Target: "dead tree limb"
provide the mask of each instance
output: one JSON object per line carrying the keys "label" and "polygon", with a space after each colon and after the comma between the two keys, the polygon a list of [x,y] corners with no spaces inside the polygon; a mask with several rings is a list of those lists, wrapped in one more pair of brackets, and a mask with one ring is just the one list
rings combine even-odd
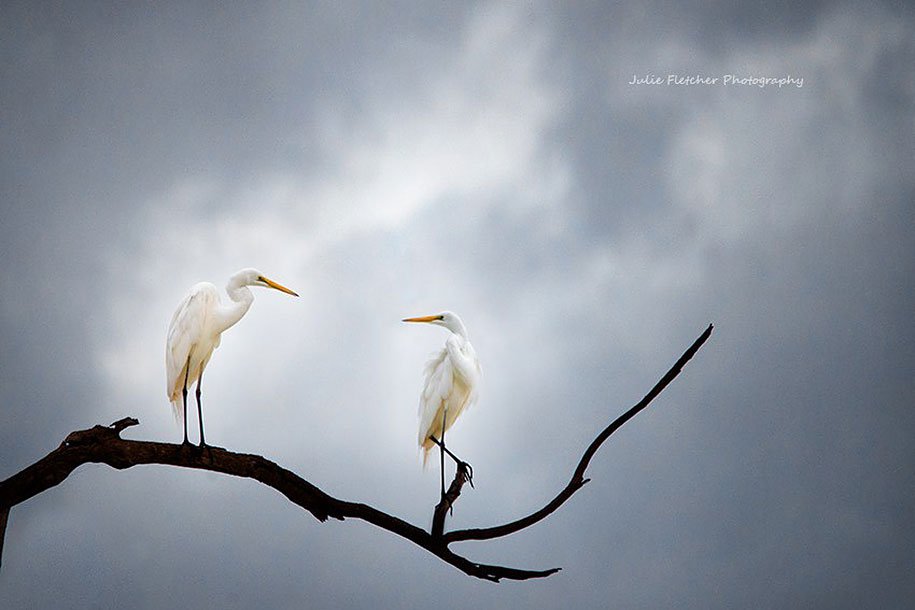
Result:
{"label": "dead tree limb", "polygon": [[121,439],[123,429],[140,424],[135,418],[125,418],[112,424],[73,432],[50,454],[0,483],[0,558],[9,511],[12,507],[61,483],[79,466],[86,463],[104,463],[118,470],[144,464],[159,464],[206,470],[253,479],[273,488],[323,522],[329,519],[359,519],[403,537],[469,575],[496,582],[503,578],[517,580],[546,577],[561,569],[529,570],[476,563],[451,551],[449,545],[457,541],[493,539],[516,532],[538,522],[553,512],[587,482],[583,475],[597,449],[615,431],[650,403],[680,372],[686,363],[711,335],[711,324],[658,383],[642,400],[603,430],[586,450],[570,482],[554,499],[541,509],[521,519],[502,525],[487,528],[459,530],[443,533],[445,518],[460,494],[468,473],[460,466],[446,495],[435,509],[431,531],[427,531],[368,505],[336,499],[292,472],[261,456],[236,453],[217,447],[197,448],[193,446]]}
{"label": "dead tree limb", "polygon": [[447,491],[436,506],[434,510],[431,533],[434,538],[439,538],[443,535],[445,519],[449,511],[453,509],[454,503],[460,495],[463,485],[471,480],[471,476],[466,462],[459,462],[456,469],[455,476]]}
{"label": "dead tree limb", "polygon": [[616,419],[599,434],[585,451],[567,486],[563,489],[547,504],[539,510],[525,517],[503,525],[480,529],[455,530],[444,535],[446,544],[466,540],[486,540],[505,536],[526,528],[538,522],[556,510],[578,490],[591,480],[583,477],[592,458],[600,446],[618,429],[647,406],[681,371],[683,367],[694,355],[710,336],[714,326],[710,324],[708,327],[684,353],[674,365],[642,399],[625,413]]}

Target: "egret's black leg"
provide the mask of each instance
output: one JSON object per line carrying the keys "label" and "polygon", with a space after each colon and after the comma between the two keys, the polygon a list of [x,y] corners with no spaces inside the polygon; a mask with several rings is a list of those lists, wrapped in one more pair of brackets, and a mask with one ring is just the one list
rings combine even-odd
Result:
{"label": "egret's black leg", "polygon": [[202,420],[201,395],[202,369],[198,378],[195,392],[197,405],[199,426],[200,430],[200,448],[205,447],[204,432],[204,428]]}
{"label": "egret's black leg", "polygon": [[440,441],[432,435],[430,434],[429,439],[441,448],[442,451],[449,456],[459,465],[463,464],[467,470],[468,481],[473,488],[473,483],[472,479],[473,475],[473,471],[472,467],[469,463],[462,460],[457,456]]}
{"label": "egret's black leg", "polygon": [[462,460],[451,451],[451,450],[444,446],[443,442],[438,439],[433,435],[430,435],[429,438],[432,442],[440,447],[443,451],[446,454],[454,460],[456,464],[462,464],[468,465],[468,463]]}
{"label": "egret's black leg", "polygon": [[184,384],[182,390],[183,420],[184,418],[184,437],[183,444],[188,445],[189,443],[187,432],[187,410],[186,401],[190,359],[189,357],[186,366],[186,374]]}
{"label": "egret's black leg", "polygon": [[444,445],[445,429],[446,409],[443,409],[442,424],[442,442],[439,443],[440,449],[441,480],[441,498],[444,499],[445,495],[445,484],[444,461],[444,457],[445,443]]}

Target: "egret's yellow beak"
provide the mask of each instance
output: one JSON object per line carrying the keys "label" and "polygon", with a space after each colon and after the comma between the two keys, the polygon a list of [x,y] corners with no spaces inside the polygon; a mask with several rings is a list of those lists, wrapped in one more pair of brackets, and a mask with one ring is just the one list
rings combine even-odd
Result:
{"label": "egret's yellow beak", "polygon": [[408,318],[401,320],[404,322],[431,322],[443,319],[443,315],[430,315],[427,316]]}
{"label": "egret's yellow beak", "polygon": [[299,295],[295,292],[263,276],[260,276],[259,279],[270,287],[285,293],[293,296],[298,297]]}

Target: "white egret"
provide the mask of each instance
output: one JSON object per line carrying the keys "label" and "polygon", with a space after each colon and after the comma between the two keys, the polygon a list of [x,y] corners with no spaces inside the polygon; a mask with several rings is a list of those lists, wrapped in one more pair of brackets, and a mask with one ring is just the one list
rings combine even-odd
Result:
{"label": "white egret", "polygon": [[[222,303],[217,290],[213,284],[207,282],[197,283],[179,305],[169,325],[166,349],[167,393],[177,417],[184,417],[184,444],[188,444],[186,400],[189,383],[196,381],[196,397],[200,434],[200,448],[205,446],[200,398],[202,374],[220,340],[221,333],[237,323],[245,315],[255,298],[247,286],[258,286],[272,288],[297,297],[295,292],[263,276],[258,270],[248,268],[240,271],[231,276],[225,288],[231,303]],[[179,399],[182,405],[179,411]]]}
{"label": "white egret", "polygon": [[418,441],[424,452],[424,465],[432,448],[436,444],[440,447],[441,466],[441,490],[444,497],[444,453],[448,453],[458,464],[462,462],[445,445],[445,434],[462,412],[476,401],[481,373],[481,369],[475,350],[470,342],[466,328],[457,314],[446,311],[439,314],[405,319],[402,321],[428,323],[444,327],[451,332],[442,350],[427,363],[419,410],[420,420]]}

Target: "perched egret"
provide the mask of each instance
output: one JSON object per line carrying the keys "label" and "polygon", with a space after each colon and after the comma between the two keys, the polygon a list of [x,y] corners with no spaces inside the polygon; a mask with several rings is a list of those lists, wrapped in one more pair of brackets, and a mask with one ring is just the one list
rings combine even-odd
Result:
{"label": "perched egret", "polygon": [[402,321],[429,323],[444,327],[451,332],[442,350],[427,363],[419,410],[420,420],[418,441],[424,452],[424,465],[432,448],[436,444],[440,447],[441,466],[441,490],[444,497],[444,455],[446,451],[457,463],[462,462],[445,447],[445,433],[466,408],[475,403],[481,374],[481,368],[474,349],[469,340],[466,328],[458,315],[447,311],[436,315],[408,318]]}
{"label": "perched egret", "polygon": [[[237,323],[247,312],[255,297],[247,286],[259,286],[272,288],[297,297],[295,292],[265,277],[256,269],[244,269],[231,276],[226,287],[231,303],[221,303],[217,289],[213,284],[206,282],[195,284],[177,308],[169,326],[166,349],[167,393],[177,417],[182,417],[184,421],[184,443],[188,445],[186,400],[188,385],[196,380],[196,397],[200,434],[200,448],[205,446],[200,397],[202,374],[215,348],[219,346],[221,333]],[[182,405],[179,411],[179,399]]]}

